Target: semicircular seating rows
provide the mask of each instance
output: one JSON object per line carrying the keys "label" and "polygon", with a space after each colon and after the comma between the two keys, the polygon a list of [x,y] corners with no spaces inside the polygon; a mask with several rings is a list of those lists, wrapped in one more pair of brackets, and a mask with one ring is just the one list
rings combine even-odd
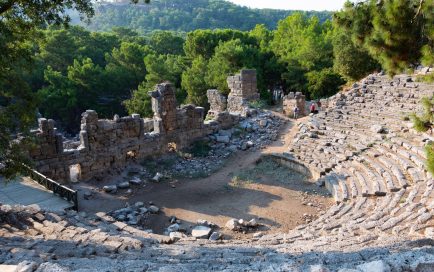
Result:
{"label": "semicircular seating rows", "polygon": [[393,243],[400,239],[420,238],[430,234],[434,226],[434,179],[424,168],[425,155],[423,145],[434,138],[426,133],[418,133],[413,129],[407,116],[411,113],[421,111],[420,100],[424,97],[432,97],[434,93],[433,85],[416,82],[407,75],[397,76],[392,80],[386,76],[378,75],[370,75],[347,92],[343,92],[323,101],[324,107],[321,112],[298,124],[299,131],[289,152],[297,159],[302,162],[320,177],[316,182],[319,186],[326,186],[337,203],[313,222],[299,227],[286,236],[266,236],[263,240],[281,239],[291,243],[305,245],[304,240],[309,240],[313,249],[325,243],[334,244],[336,248],[349,247],[362,244]]}

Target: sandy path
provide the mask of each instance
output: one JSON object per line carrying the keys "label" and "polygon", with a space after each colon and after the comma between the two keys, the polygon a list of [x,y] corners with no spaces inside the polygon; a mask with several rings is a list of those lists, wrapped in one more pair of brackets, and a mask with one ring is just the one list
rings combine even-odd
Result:
{"label": "sandy path", "polygon": [[[273,113],[287,120],[281,127],[279,139],[264,149],[256,151],[237,152],[231,156],[223,167],[209,177],[196,179],[184,179],[176,181],[157,183],[149,183],[143,188],[135,189],[133,194],[127,198],[119,195],[98,194],[91,200],[82,200],[80,208],[92,212],[113,210],[124,206],[127,201],[132,204],[138,201],[153,202],[162,209],[162,213],[151,217],[149,221],[149,227],[160,234],[169,224],[169,217],[174,216],[182,220],[183,224],[189,226],[193,224],[199,219],[204,219],[222,226],[231,218],[241,218],[249,220],[253,218],[260,218],[260,222],[267,226],[262,229],[271,232],[287,231],[303,221],[303,214],[315,215],[320,207],[322,209],[330,204],[330,200],[314,194],[305,195],[304,191],[319,190],[316,186],[299,180],[303,177],[284,183],[271,176],[264,176],[261,183],[254,183],[243,186],[228,186],[232,178],[240,170],[253,168],[262,154],[286,152],[296,132],[296,122],[292,122],[278,113]],[[302,200],[306,202],[317,203],[316,207],[301,204]],[[175,185],[174,189],[171,185]]]}

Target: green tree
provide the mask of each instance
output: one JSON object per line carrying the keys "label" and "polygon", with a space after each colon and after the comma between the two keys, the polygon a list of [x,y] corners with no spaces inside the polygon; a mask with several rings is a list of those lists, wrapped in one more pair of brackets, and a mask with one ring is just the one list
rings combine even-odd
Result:
{"label": "green tree", "polygon": [[341,75],[347,80],[351,81],[355,81],[359,80],[375,70],[380,68],[379,64],[369,55],[368,51],[361,46],[356,45],[351,38],[351,34],[347,32],[342,30],[341,28],[335,27],[335,33],[333,39],[334,70]]}
{"label": "green tree", "polygon": [[148,93],[150,91],[147,87],[147,85],[145,81],[138,86],[138,89],[133,92],[131,98],[124,101],[123,103],[127,110],[129,114],[139,113],[142,117],[153,117],[151,98]]}
{"label": "green tree", "polygon": [[187,101],[198,106],[207,107],[207,98],[206,93],[209,88],[206,83],[205,78],[207,72],[207,68],[208,62],[202,57],[200,56],[192,61],[192,66],[183,72],[182,77],[182,81],[181,85],[183,89],[187,91],[188,96]]}
{"label": "green tree", "polygon": [[391,75],[401,72],[410,67],[415,67],[423,61],[427,66],[433,64],[434,32],[434,0],[388,0],[380,1],[368,0],[354,4],[350,2],[346,2],[343,10],[334,14],[334,19],[338,25],[351,34],[354,41],[366,48],[369,52],[382,66]]}
{"label": "green tree", "polygon": [[21,1],[7,0],[0,3],[0,122],[0,174],[8,178],[14,176],[21,168],[21,162],[27,162],[24,142],[19,143],[13,140],[17,132],[27,135],[29,131],[29,127],[34,124],[37,100],[24,80],[22,70],[31,70],[31,60],[34,52],[30,42],[37,40],[38,36],[35,33],[35,26],[50,24],[67,24],[70,19],[66,11],[69,8],[76,9],[85,16],[89,16],[93,14],[92,4],[90,0],[75,0],[53,1],[46,0],[38,1]]}
{"label": "green tree", "polygon": [[106,93],[102,92],[107,81],[103,69],[99,66],[94,64],[91,59],[87,58],[82,61],[74,60],[73,65],[68,67],[66,76],[58,71],[54,71],[50,66],[45,73],[45,79],[49,84],[38,92],[41,101],[40,110],[44,116],[49,116],[54,119],[63,121],[63,127],[69,132],[77,132],[78,130],[81,117],[81,113],[90,108],[97,110],[103,117],[113,113],[113,106],[108,106],[100,102],[105,99],[110,99],[110,93]]}
{"label": "green tree", "polygon": [[114,91],[120,95],[125,95],[138,86],[144,79],[146,75],[146,67],[143,59],[148,55],[154,52],[147,46],[142,46],[136,43],[128,42],[122,42],[119,48],[113,48],[111,54],[106,53],[106,60],[107,64],[105,67],[107,77],[111,79]]}
{"label": "green tree", "polygon": [[151,48],[159,55],[171,54],[174,55],[183,55],[184,53],[183,47],[184,43],[184,39],[169,31],[157,31],[151,36],[150,43]]}
{"label": "green tree", "polygon": [[183,71],[186,69],[185,61],[182,56],[172,55],[160,55],[150,54],[145,57],[144,60],[147,72],[145,79],[139,86],[137,90],[133,91],[131,98],[124,101],[123,103],[129,114],[137,113],[143,116],[152,116],[151,98],[149,97],[148,92],[153,90],[156,84],[162,83],[167,81],[173,83],[176,89],[176,94],[178,103],[182,103],[186,97],[186,93],[181,90],[181,79]]}
{"label": "green tree", "polygon": [[[208,68],[208,72],[205,78],[206,83],[211,87],[220,90],[222,93],[227,94],[229,93],[229,89],[226,81],[228,76],[234,73],[239,71],[242,67],[250,67],[245,64],[245,60],[248,53],[247,51],[247,47],[242,43],[240,39],[236,39],[223,43],[223,42],[217,47],[214,55],[209,61]],[[254,58],[251,54],[249,57]]]}
{"label": "green tree", "polygon": [[339,91],[339,87],[346,82],[340,77],[340,75],[334,72],[332,68],[326,68],[319,71],[311,71],[306,74],[307,78],[307,88],[310,98],[315,99],[324,98],[335,94]]}

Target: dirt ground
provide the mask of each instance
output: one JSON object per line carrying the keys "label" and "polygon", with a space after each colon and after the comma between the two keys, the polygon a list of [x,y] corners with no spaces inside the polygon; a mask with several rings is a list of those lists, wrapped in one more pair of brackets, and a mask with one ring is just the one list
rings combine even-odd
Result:
{"label": "dirt ground", "polygon": [[[319,188],[304,177],[270,161],[261,159],[261,154],[275,152],[286,152],[296,131],[295,122],[288,121],[281,128],[280,138],[265,149],[258,151],[239,151],[232,155],[221,169],[210,176],[204,178],[172,180],[156,183],[147,182],[144,186],[135,187],[132,194],[127,196],[120,193],[113,195],[101,192],[97,193],[89,200],[84,200],[80,193],[80,210],[88,212],[109,211],[125,207],[126,203],[133,204],[138,201],[146,203],[152,202],[162,210],[158,215],[152,215],[149,221],[149,228],[156,233],[162,233],[170,224],[169,220],[173,216],[181,220],[183,225],[188,229],[199,219],[204,219],[223,227],[230,218],[249,220],[255,217],[262,226],[257,231],[262,231],[268,233],[285,232],[304,222],[314,219],[320,211],[326,210],[332,203],[330,196],[324,188]],[[81,191],[102,187],[101,183],[96,184],[88,183],[81,183],[73,187]],[[243,238],[253,235],[249,233],[229,233],[222,230],[224,234],[233,238]]]}

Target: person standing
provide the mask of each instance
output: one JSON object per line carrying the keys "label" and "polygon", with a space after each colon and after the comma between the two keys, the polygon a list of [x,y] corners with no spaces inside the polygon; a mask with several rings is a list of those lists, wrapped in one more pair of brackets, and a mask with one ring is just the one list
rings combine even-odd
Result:
{"label": "person standing", "polygon": [[298,119],[299,109],[297,106],[295,106],[293,111],[294,119]]}
{"label": "person standing", "polygon": [[316,109],[315,104],[316,103],[312,102],[310,108],[310,113],[315,114]]}

